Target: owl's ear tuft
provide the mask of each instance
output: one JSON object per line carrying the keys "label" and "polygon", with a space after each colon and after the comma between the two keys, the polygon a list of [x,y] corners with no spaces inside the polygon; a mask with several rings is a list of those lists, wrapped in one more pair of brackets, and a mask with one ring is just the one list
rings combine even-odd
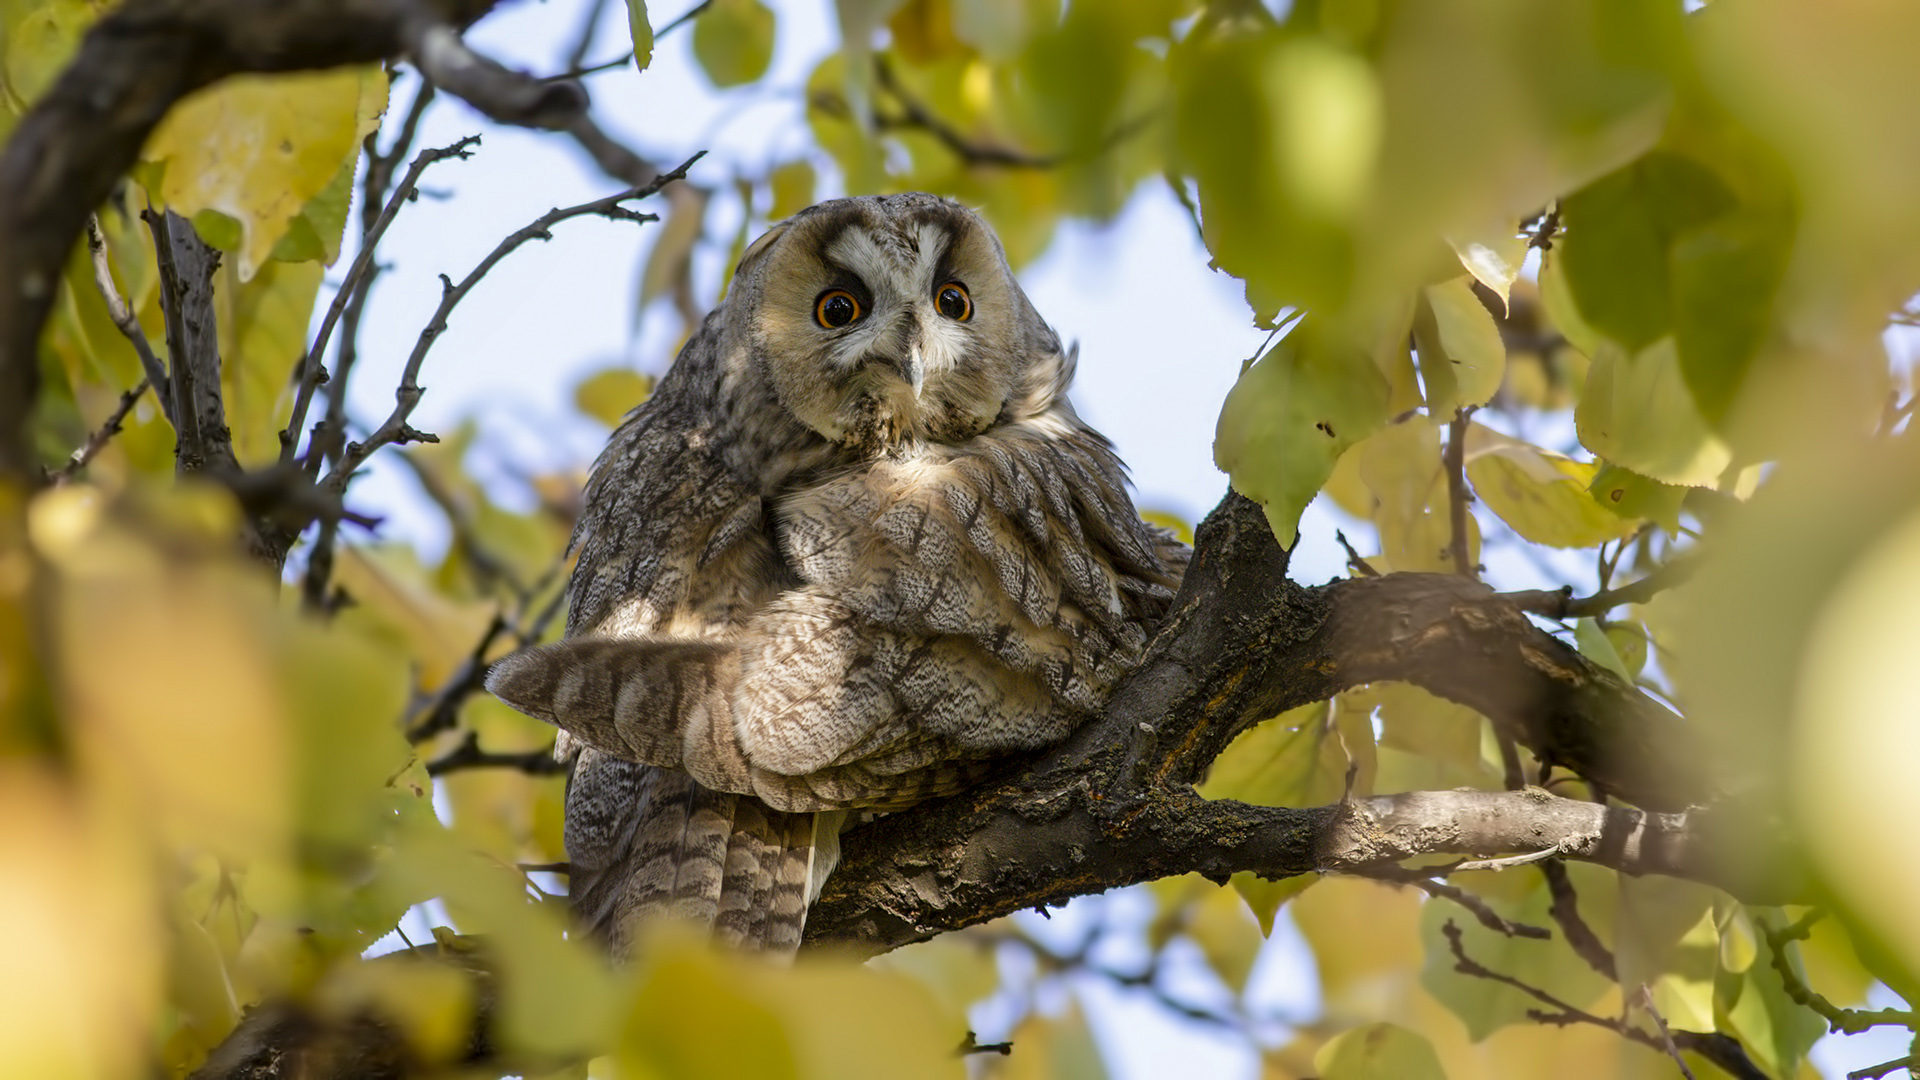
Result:
{"label": "owl's ear tuft", "polygon": [[734,278],[738,280],[760,259],[770,250],[774,244],[791,226],[792,218],[773,226],[750,244],[743,253],[734,271]]}

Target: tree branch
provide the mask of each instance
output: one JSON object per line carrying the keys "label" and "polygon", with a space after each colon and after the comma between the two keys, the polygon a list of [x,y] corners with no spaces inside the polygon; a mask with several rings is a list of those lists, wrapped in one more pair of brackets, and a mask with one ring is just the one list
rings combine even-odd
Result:
{"label": "tree branch", "polygon": [[166,370],[152,350],[144,330],[121,294],[113,279],[108,250],[96,216],[89,214],[86,232],[96,286],[108,309],[110,319],[136,351],[146,376],[145,383],[155,388],[157,401],[164,415],[172,422],[170,389]]}
{"label": "tree branch", "polygon": [[38,482],[31,423],[39,387],[37,342],[56,295],[65,260],[84,230],[86,220],[135,161],[153,127],[179,99],[232,73],[307,70],[388,59],[406,51],[404,24],[422,25],[428,14],[463,26],[493,7],[493,0],[291,0],[266,5],[252,0],[134,0],[106,14],[84,37],[71,64],[21,119],[0,154],[0,280],[0,474],[26,487]]}

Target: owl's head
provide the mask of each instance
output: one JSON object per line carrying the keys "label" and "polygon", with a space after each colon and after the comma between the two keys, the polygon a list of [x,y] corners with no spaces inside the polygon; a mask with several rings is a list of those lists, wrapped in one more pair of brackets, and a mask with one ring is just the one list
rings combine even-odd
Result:
{"label": "owl's head", "polygon": [[989,428],[1030,383],[1036,366],[1061,367],[1060,344],[1015,282],[998,239],[980,216],[951,200],[917,193],[842,199],[821,203],[779,224],[748,248],[737,271],[728,313],[757,367],[787,411],[824,439],[861,450],[876,451],[908,439],[962,441]]}

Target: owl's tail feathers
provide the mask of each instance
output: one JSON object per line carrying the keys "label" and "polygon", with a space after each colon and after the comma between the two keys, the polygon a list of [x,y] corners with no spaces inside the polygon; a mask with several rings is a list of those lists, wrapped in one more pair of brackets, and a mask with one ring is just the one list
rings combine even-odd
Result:
{"label": "owl's tail feathers", "polygon": [[[837,859],[839,815],[776,812],[754,798],[709,790],[678,771],[637,765],[588,750],[577,760],[568,796],[567,845],[572,867],[572,902],[579,920],[623,958],[633,950],[641,923],[668,917],[710,929],[717,940],[737,948],[791,954],[799,947],[807,906]],[[605,796],[625,793],[617,803]]]}

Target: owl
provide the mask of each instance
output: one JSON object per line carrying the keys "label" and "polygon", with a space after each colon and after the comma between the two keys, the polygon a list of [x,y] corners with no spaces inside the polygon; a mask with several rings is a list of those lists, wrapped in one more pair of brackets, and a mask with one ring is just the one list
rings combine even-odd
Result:
{"label": "owl", "polygon": [[1057,743],[1100,709],[1117,680],[1136,664],[1185,567],[1185,548],[1139,518],[1111,445],[1078,417],[1065,396],[1076,362],[1015,282],[998,239],[980,216],[945,198],[910,194],[825,201],[775,226],[744,251],[727,296],[686,344],[652,396],[626,419],[592,469],[578,526],[565,639],[505,657],[486,683],[508,705],[562,728],[555,752],[570,764],[564,829],[575,913],[619,955],[630,950],[639,921],[667,915],[702,923],[724,942],[778,952],[798,948],[807,908],[837,860],[839,831],[850,813],[893,811],[965,788],[1001,757]]}

